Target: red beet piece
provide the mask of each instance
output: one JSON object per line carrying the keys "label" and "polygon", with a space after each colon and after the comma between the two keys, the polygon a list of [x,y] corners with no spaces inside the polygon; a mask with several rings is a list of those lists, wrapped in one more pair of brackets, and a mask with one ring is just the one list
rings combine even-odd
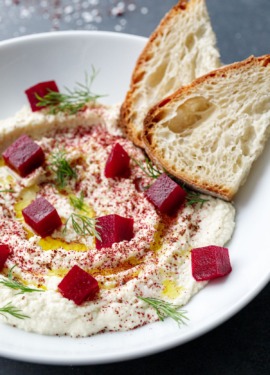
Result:
{"label": "red beet piece", "polygon": [[9,246],[4,244],[0,244],[0,271],[2,270],[7,259],[11,251],[10,252]]}
{"label": "red beet piece", "polygon": [[28,206],[22,211],[25,221],[36,233],[42,237],[45,237],[49,235],[56,229],[62,225],[61,220],[55,208],[44,198],[40,197],[35,200]]}
{"label": "red beet piece", "polygon": [[30,138],[26,135],[22,135],[4,151],[2,155],[4,159],[6,164],[11,168],[15,170],[21,177],[24,177],[43,164],[45,157],[44,153],[41,147]]}
{"label": "red beet piece", "polygon": [[122,146],[118,143],[116,143],[112,149],[105,166],[105,177],[110,178],[121,177],[128,178],[130,175],[130,169],[129,165],[130,161],[130,157],[129,156]]}
{"label": "red beet piece", "polygon": [[164,173],[157,178],[157,179],[150,187],[146,192],[146,196],[149,201],[163,213],[170,215],[174,213],[180,206],[184,202],[186,195],[186,191],[180,187],[180,186]]}
{"label": "red beet piece", "polygon": [[212,279],[224,276],[230,273],[232,269],[231,267],[228,249],[223,247],[215,246],[205,246],[207,247],[196,248],[191,250],[192,274],[196,281],[203,281]]}
{"label": "red beet piece", "polygon": [[76,265],[67,273],[67,274],[63,279],[58,286],[60,293],[66,298],[72,300],[75,304],[80,305],[86,300],[93,300],[95,296],[99,291],[99,286],[97,280],[85,271]]}
{"label": "red beet piece", "polygon": [[124,240],[128,241],[132,239],[134,235],[133,230],[133,226],[134,220],[129,218],[122,217],[115,214],[105,216],[97,218],[97,224],[96,228],[102,240],[96,239],[96,248],[101,249],[105,247],[109,248],[114,244],[112,243],[120,242]]}
{"label": "red beet piece", "polygon": [[25,94],[27,95],[31,108],[33,112],[42,110],[46,106],[38,106],[39,100],[37,97],[38,96],[42,98],[51,91],[55,92],[59,92],[59,90],[55,82],[56,81],[45,81],[47,82],[42,82],[35,85],[25,90]]}

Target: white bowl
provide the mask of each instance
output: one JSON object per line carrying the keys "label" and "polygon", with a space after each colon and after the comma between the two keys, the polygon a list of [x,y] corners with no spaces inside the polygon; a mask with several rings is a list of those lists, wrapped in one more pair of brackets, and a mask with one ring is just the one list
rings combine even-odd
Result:
{"label": "white bowl", "polygon": [[[270,176],[270,147],[268,146],[252,171],[245,186],[241,190],[236,200],[237,216],[237,224],[235,233],[229,245],[233,271],[226,279],[214,281],[191,300],[187,307],[189,319],[188,325],[178,328],[174,321],[168,319],[164,322],[155,323],[129,332],[100,334],[89,338],[73,339],[66,337],[49,337],[21,331],[4,324],[0,324],[0,355],[26,361],[55,364],[89,364],[110,362],[133,358],[164,350],[191,340],[217,326],[245,306],[268,282],[270,258],[269,242],[270,202],[268,191]],[[0,100],[1,106],[0,115],[1,119],[10,116],[27,103],[24,93],[25,89],[38,82],[55,79],[60,87],[64,86],[73,87],[75,82],[83,80],[85,71],[89,72],[92,64],[100,71],[93,88],[94,92],[109,95],[101,100],[105,103],[121,102],[124,98],[135,62],[146,41],[144,38],[129,35],[100,32],[60,32],[56,33],[42,34],[10,40],[0,43]]]}

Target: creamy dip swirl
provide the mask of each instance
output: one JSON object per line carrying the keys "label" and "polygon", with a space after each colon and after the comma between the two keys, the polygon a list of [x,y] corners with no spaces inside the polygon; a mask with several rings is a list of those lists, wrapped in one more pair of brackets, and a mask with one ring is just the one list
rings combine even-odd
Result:
{"label": "creamy dip swirl", "polygon": [[[7,322],[24,330],[53,335],[87,336],[103,331],[115,331],[128,330],[158,320],[157,313],[137,296],[158,298],[180,305],[186,304],[191,297],[207,283],[193,280],[191,272],[190,250],[195,247],[211,245],[223,245],[230,239],[234,226],[234,209],[232,204],[208,196],[205,204],[183,205],[174,217],[162,216],[145,197],[144,192],[137,189],[136,180],[143,186],[149,186],[154,181],[145,175],[136,163],[131,160],[131,176],[127,178],[109,179],[104,176],[104,167],[113,146],[116,142],[120,143],[131,158],[143,163],[145,159],[143,152],[122,136],[117,126],[118,107],[105,107],[99,106],[80,113],[76,116],[50,115],[43,113],[33,113],[25,108],[13,118],[1,122],[1,151],[22,133],[29,134],[44,150],[46,157],[45,164],[26,178],[21,178],[0,161],[0,189],[14,189],[14,193],[0,193],[0,223],[1,243],[8,244],[12,252],[0,277],[5,280],[9,269],[15,265],[14,276],[28,285],[45,291],[21,294],[0,284],[0,307],[9,302],[31,318],[20,320],[7,315]],[[77,235],[69,220],[65,234],[61,228],[42,240],[24,222],[21,212],[33,199],[44,196],[57,210],[64,224],[73,212],[93,217],[115,214],[134,219],[134,239],[115,243],[110,248],[96,249],[94,237]],[[100,291],[94,301],[86,301],[79,307],[60,294],[57,287],[61,280],[74,265],[78,265],[98,280]],[[65,148],[68,160],[76,169],[77,179],[70,181],[63,191],[56,188],[54,176],[50,168],[51,154]],[[70,197],[77,196],[84,194],[84,211],[77,210],[70,204]]]}

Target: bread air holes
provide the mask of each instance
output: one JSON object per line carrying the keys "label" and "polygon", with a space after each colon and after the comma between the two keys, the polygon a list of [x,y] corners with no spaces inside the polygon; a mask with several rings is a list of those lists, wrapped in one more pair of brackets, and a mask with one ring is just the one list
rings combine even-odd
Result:
{"label": "bread air holes", "polygon": [[185,44],[188,50],[190,51],[193,47],[195,43],[195,39],[193,35],[191,34],[189,34],[186,39]]}
{"label": "bread air holes", "polygon": [[170,114],[170,111],[164,108],[161,109],[155,113],[152,119],[152,122],[155,123],[160,123],[159,125],[164,128],[166,128],[165,129],[167,133],[167,124],[166,120]]}
{"label": "bread air holes", "polygon": [[176,115],[172,118],[166,123],[167,127],[174,133],[181,133],[182,136],[187,135],[191,133],[193,129],[200,125],[201,121],[206,120],[210,115],[214,109],[214,105],[203,97],[195,97],[190,99],[189,99],[179,106],[176,111]]}
{"label": "bread air holes", "polygon": [[161,88],[160,93],[161,91],[161,96],[165,97],[169,93],[173,91],[173,88],[175,84],[175,79],[176,78],[172,77],[171,78],[167,80],[164,86],[164,87]]}
{"label": "bread air holes", "polygon": [[241,138],[240,143],[241,141],[241,146],[242,154],[245,156],[249,155],[250,153],[251,146],[256,136],[256,134],[254,128],[251,126],[246,126],[245,130],[244,128],[244,133]]}
{"label": "bread air holes", "polygon": [[233,169],[232,167],[233,173],[237,173],[242,167],[243,161],[241,156],[239,155],[236,159],[233,165]]}
{"label": "bread air holes", "polygon": [[196,36],[198,39],[202,38],[202,36],[206,33],[206,29],[207,30],[205,25],[200,25],[200,26],[196,32]]}
{"label": "bread air holes", "polygon": [[167,62],[166,60],[158,66],[157,67],[152,73],[148,76],[147,83],[150,87],[156,87],[162,80],[165,74],[167,66]]}
{"label": "bread air holes", "polygon": [[266,98],[261,98],[261,99],[254,103],[253,104],[252,109],[252,113],[261,114],[265,113],[270,111],[270,100],[269,96],[264,97]]}

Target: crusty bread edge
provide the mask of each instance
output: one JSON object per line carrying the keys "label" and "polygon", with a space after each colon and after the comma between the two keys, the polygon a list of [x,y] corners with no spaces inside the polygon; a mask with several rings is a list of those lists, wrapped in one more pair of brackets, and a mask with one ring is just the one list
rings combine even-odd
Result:
{"label": "crusty bread edge", "polygon": [[185,11],[191,7],[195,3],[203,0],[190,0],[188,3],[187,0],[180,0],[163,18],[160,23],[155,30],[151,35],[146,45],[140,55],[136,63],[131,79],[130,86],[120,110],[119,125],[122,129],[127,138],[131,140],[134,144],[144,149],[144,144],[142,140],[137,135],[136,126],[132,123],[128,121],[130,109],[132,106],[133,95],[136,89],[136,85],[138,81],[145,73],[141,71],[141,66],[147,61],[149,53],[152,47],[153,42],[162,34],[164,29],[172,18],[174,18],[177,13]]}
{"label": "crusty bread edge", "polygon": [[195,80],[189,85],[181,88],[169,96],[165,98],[149,110],[145,118],[144,123],[143,141],[145,150],[152,161],[163,168],[182,182],[193,189],[221,198],[227,201],[231,201],[237,192],[224,186],[218,185],[213,186],[205,181],[200,181],[191,178],[184,173],[177,174],[162,158],[152,142],[152,137],[155,125],[154,119],[159,113],[160,109],[170,102],[177,101],[180,96],[188,94],[197,86],[214,77],[224,79],[226,78],[226,73],[234,70],[238,70],[242,68],[247,68],[251,65],[255,66],[256,65],[266,66],[270,64],[270,55],[263,55],[265,56],[257,57],[251,56],[245,60],[223,67],[217,69]]}

